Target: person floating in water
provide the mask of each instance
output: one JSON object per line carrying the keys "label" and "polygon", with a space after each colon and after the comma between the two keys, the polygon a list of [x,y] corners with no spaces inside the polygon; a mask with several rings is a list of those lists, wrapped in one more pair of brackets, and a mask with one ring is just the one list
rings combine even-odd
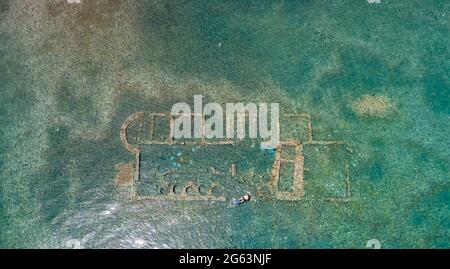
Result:
{"label": "person floating in water", "polygon": [[233,204],[235,205],[239,205],[244,203],[250,201],[251,197],[251,194],[249,193],[247,193],[245,194],[237,200],[233,200]]}

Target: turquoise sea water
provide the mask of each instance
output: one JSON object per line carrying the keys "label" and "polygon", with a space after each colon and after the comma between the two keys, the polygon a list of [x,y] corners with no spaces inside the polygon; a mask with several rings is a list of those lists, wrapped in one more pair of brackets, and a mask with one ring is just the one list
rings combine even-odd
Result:
{"label": "turquoise sea water", "polygon": [[[66,248],[76,239],[86,248],[364,248],[368,239],[379,239],[382,248],[450,248],[449,121],[450,111],[450,1],[383,0],[378,4],[369,4],[366,0],[232,1],[141,1],[97,0],[73,5],[61,0],[0,0],[0,248]],[[315,140],[343,140],[351,149],[350,164],[353,201],[345,203],[332,203],[319,199],[290,202],[258,198],[243,206],[231,208],[227,202],[149,201],[131,202],[115,187],[116,163],[134,163],[134,156],[120,144],[119,128],[128,116],[139,111],[168,112],[175,102],[192,102],[194,94],[203,94],[206,100],[216,102],[278,102],[283,110],[312,114]],[[255,171],[263,171],[273,156],[250,147],[239,151],[245,172],[256,161]],[[325,171],[335,171],[325,157],[312,151],[304,162]],[[239,197],[246,184],[229,184],[228,192]],[[363,100],[374,100],[381,110],[371,111]],[[324,186],[317,186],[314,195],[319,196],[328,191]],[[208,159],[224,153],[218,150],[203,158]],[[330,161],[340,161],[341,155],[332,153]]]}

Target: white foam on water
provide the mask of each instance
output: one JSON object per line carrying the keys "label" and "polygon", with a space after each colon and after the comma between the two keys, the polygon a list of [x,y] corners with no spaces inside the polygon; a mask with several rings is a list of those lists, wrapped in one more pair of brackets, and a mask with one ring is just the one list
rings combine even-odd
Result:
{"label": "white foam on water", "polygon": [[138,240],[135,240],[135,244],[137,244],[139,246],[143,246],[145,244],[145,240],[140,239],[136,239]]}

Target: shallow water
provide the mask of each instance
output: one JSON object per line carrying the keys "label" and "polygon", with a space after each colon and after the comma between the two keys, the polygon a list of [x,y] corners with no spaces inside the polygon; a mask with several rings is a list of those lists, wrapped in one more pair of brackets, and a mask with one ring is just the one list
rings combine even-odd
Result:
{"label": "shallow water", "polygon": [[[0,248],[62,248],[66,247],[109,248],[364,248],[368,239],[379,239],[382,248],[446,248],[450,247],[449,122],[450,78],[450,1],[382,0],[380,4],[370,4],[365,0],[331,1],[138,1],[100,0],[71,5],[62,0],[1,0],[0,5],[0,135]],[[342,191],[327,181],[327,176],[339,178],[339,164],[344,158],[338,151],[305,152],[305,165],[318,169],[302,201],[290,202],[258,197],[243,206],[233,207],[227,202],[161,201],[133,202],[115,186],[116,163],[134,163],[134,156],[122,146],[119,135],[120,126],[129,115],[139,111],[168,112],[173,104],[180,101],[192,103],[194,94],[203,94],[207,102],[278,102],[283,112],[308,112],[313,118],[314,140],[343,140],[353,153],[347,152],[353,201],[333,203],[320,199],[329,194],[341,195]],[[238,158],[238,171],[266,173],[273,156],[248,145],[229,155],[223,150],[205,150],[201,159],[218,164]],[[243,181],[225,181],[224,186],[228,199],[260,185],[243,176]],[[171,149],[158,148],[163,154],[171,155]],[[156,164],[149,154],[146,167]],[[378,109],[367,109],[366,104],[377,105]],[[191,173],[197,175],[197,168],[193,165]]]}

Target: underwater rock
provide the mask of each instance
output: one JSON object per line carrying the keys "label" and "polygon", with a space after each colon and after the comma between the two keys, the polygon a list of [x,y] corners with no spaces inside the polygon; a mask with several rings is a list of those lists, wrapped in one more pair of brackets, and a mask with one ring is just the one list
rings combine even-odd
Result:
{"label": "underwater rock", "polygon": [[369,117],[374,117],[383,118],[388,116],[395,111],[395,106],[393,102],[389,98],[385,96],[369,95],[364,95],[355,101],[352,105],[353,110],[358,114],[362,116]]}

